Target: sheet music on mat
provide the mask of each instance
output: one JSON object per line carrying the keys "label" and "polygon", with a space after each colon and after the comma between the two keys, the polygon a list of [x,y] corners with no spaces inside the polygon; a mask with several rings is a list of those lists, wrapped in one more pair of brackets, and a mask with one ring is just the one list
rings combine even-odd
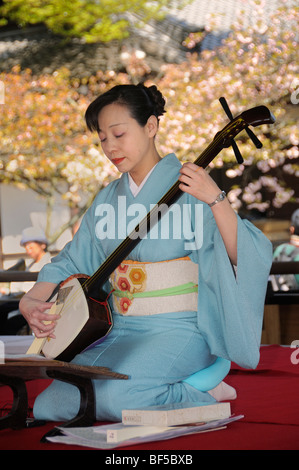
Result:
{"label": "sheet music on mat", "polygon": [[165,440],[174,438],[189,434],[196,434],[213,431],[223,430],[231,423],[245,417],[242,414],[225,419],[212,421],[204,424],[184,426],[175,426],[171,429],[163,432],[130,439],[114,443],[107,443],[107,431],[119,428],[122,423],[115,423],[106,425],[87,427],[73,428],[69,428],[57,427],[62,434],[63,435],[52,436],[48,436],[47,439],[50,442],[94,448],[99,449],[113,449],[118,447],[122,447],[140,444],[148,442]]}

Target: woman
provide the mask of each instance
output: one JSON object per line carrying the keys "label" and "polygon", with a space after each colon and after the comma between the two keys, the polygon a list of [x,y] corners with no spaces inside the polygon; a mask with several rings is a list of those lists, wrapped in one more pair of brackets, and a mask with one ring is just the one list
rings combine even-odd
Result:
{"label": "woman", "polygon": [[[98,133],[104,153],[123,175],[101,191],[86,214],[73,240],[40,274],[36,286],[22,299],[21,310],[37,337],[55,336],[55,317],[50,325],[43,324],[50,317],[44,312],[50,306],[45,301],[58,283],[75,273],[92,274],[151,207],[162,197],[178,178],[183,194],[177,202],[136,246],[129,256],[112,275],[107,292],[114,289],[111,296],[114,324],[112,331],[102,343],[76,356],[74,362],[87,365],[105,366],[130,376],[128,381],[95,381],[96,417],[100,420],[121,420],[121,409],[186,401],[211,402],[232,397],[229,391],[219,395],[219,385],[228,371],[228,362],[232,360],[245,367],[256,367],[259,359],[259,348],[265,290],[272,257],[271,243],[250,223],[240,220],[219,188],[206,171],[191,163],[181,165],[173,153],[161,158],[155,142],[160,116],[164,114],[165,100],[155,86],[148,88],[142,85],[122,85],[113,88],[96,99],[87,109],[86,120],[89,129]],[[71,385],[53,382],[35,401],[34,413],[37,418],[55,420],[71,419],[77,414],[79,407],[79,392]],[[213,369],[218,372],[219,357],[221,370],[215,379]]]}

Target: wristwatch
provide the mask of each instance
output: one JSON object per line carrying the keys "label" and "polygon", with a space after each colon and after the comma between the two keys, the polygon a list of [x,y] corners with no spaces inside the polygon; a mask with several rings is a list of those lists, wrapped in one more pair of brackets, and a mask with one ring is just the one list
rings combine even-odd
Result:
{"label": "wristwatch", "polygon": [[218,203],[222,201],[226,198],[226,194],[225,191],[221,191],[221,192],[217,197],[213,203],[209,204],[208,203],[209,207],[211,207]]}

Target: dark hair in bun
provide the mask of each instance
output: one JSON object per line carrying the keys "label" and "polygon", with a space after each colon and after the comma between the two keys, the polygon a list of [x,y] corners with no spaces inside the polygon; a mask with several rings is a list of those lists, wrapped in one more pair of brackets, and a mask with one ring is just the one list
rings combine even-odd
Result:
{"label": "dark hair in bun", "polygon": [[145,126],[150,116],[155,115],[157,119],[165,113],[165,100],[160,92],[155,85],[147,87],[142,84],[136,85],[118,85],[109,90],[94,100],[88,107],[85,114],[85,118],[88,129],[92,131],[99,131],[98,122],[98,116],[101,110],[106,106],[113,103],[117,103],[128,107],[132,116],[141,126]]}

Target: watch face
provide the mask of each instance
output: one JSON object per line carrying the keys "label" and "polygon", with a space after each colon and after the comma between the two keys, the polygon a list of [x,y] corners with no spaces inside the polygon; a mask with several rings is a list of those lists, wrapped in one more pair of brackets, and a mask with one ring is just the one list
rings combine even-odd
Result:
{"label": "watch face", "polygon": [[219,197],[220,201],[221,201],[225,199],[225,196],[222,192]]}

